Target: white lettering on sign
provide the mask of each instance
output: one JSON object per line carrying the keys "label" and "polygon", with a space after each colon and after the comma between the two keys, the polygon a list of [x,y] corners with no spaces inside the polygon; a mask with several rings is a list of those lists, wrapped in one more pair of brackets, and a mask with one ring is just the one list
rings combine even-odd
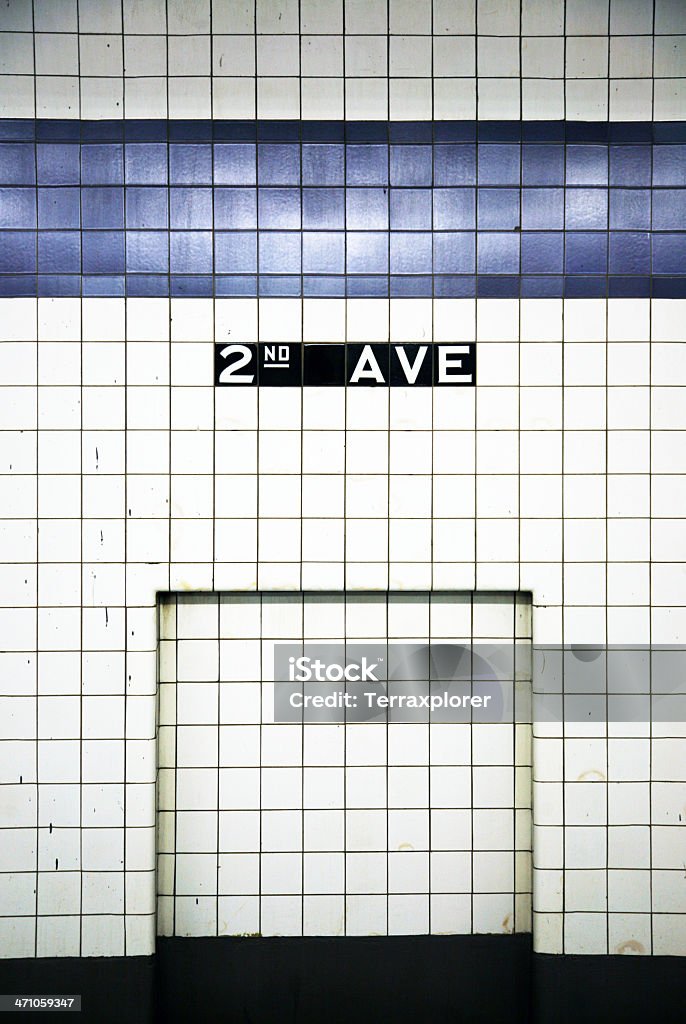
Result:
{"label": "white lettering on sign", "polygon": [[368,379],[373,380],[380,384],[386,383],[383,374],[370,345],[365,345],[357,364],[350,378],[350,383],[356,384],[362,379]]}
{"label": "white lettering on sign", "polygon": [[438,352],[438,384],[455,383],[466,383],[471,382],[471,374],[460,373],[455,371],[462,368],[463,363],[462,356],[468,354],[469,348],[465,345],[440,345]]}

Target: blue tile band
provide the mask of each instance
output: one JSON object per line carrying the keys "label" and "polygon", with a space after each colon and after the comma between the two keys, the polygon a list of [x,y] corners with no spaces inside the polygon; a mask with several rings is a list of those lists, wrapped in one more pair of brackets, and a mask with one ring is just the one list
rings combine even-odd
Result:
{"label": "blue tile band", "polygon": [[143,296],[686,297],[686,123],[469,122],[111,121],[0,120],[0,296]]}

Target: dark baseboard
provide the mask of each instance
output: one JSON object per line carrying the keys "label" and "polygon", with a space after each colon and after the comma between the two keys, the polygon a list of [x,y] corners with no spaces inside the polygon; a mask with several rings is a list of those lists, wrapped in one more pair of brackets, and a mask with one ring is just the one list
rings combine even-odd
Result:
{"label": "dark baseboard", "polygon": [[[155,957],[0,960],[0,994],[82,994],[83,1011],[73,1018],[83,1024],[336,1024],[538,1024],[649,1024],[681,1024],[685,1020],[686,958],[615,956],[555,956],[532,954],[530,936],[421,936],[413,937],[327,938],[218,938],[160,939]],[[31,1013],[31,1019],[55,1019],[54,1014]]]}
{"label": "dark baseboard", "polygon": [[145,1024],[154,1021],[155,957],[122,957],[88,958],[67,957],[63,958],[17,959],[0,959],[0,993],[16,995],[82,995],[82,1012],[23,1012],[16,1016],[6,1016],[7,1024],[26,1018],[31,1021],[45,1020],[76,1024]]}
{"label": "dark baseboard", "polygon": [[686,1019],[686,957],[619,955],[606,956],[533,954],[531,967],[532,1019],[536,1024],[644,1024],[682,1024]]}
{"label": "dark baseboard", "polygon": [[214,986],[221,998],[215,1003],[209,999],[200,1016],[204,1024],[369,1024],[444,1024],[482,1022],[509,1024],[528,1020],[530,942],[528,936],[421,936],[405,937],[274,939],[228,941],[222,952],[222,940],[194,940],[194,948],[185,952],[184,940],[168,940],[160,945],[160,980],[165,1003],[165,1021],[192,1021],[192,1007],[206,1000],[204,994]]}

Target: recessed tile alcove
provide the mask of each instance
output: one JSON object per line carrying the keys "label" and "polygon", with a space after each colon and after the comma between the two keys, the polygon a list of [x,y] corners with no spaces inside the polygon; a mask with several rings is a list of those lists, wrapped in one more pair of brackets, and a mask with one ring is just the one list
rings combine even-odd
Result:
{"label": "recessed tile alcove", "polygon": [[[385,722],[285,724],[274,719],[274,646],[280,643],[392,644],[430,642],[518,647],[523,654],[531,641],[531,613],[528,595],[475,593],[264,593],[258,594],[161,595],[159,607],[158,932],[162,935],[368,935],[508,933],[531,931],[531,726],[524,721],[482,724]],[[506,683],[526,708],[531,684],[525,655],[516,677]]]}

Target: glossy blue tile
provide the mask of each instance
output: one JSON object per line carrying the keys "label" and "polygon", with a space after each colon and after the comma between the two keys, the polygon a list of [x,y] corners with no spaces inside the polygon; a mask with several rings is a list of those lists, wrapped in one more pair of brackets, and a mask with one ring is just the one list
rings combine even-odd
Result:
{"label": "glossy blue tile", "polygon": [[432,193],[430,189],[403,189],[390,190],[390,229],[419,229],[429,230],[432,226]]}
{"label": "glossy blue tile", "polygon": [[686,276],[680,277],[655,277],[651,279],[651,289],[652,297],[657,298],[686,298]]}
{"label": "glossy blue tile", "polygon": [[472,144],[446,144],[436,146],[434,152],[434,185],[439,186],[468,185],[474,186],[476,178],[476,146]]}
{"label": "glossy blue tile", "polygon": [[37,277],[38,293],[41,297],[77,297],[81,295],[82,279],[79,274],[42,274]]}
{"label": "glossy blue tile", "polygon": [[666,146],[656,145],[653,150],[653,186],[671,187],[686,186],[686,145],[672,145]]}
{"label": "glossy blue tile", "polygon": [[216,188],[214,192],[214,224],[216,229],[242,229],[255,228],[257,224],[257,193],[255,188]]}
{"label": "glossy blue tile", "polygon": [[0,228],[36,228],[36,192],[34,188],[0,188]]}
{"label": "glossy blue tile", "polygon": [[78,229],[80,225],[80,190],[76,187],[49,187],[38,189],[38,225],[42,228],[69,228]]}
{"label": "glossy blue tile", "polygon": [[389,281],[387,276],[352,276],[347,278],[346,283],[346,295],[349,297],[388,297],[389,293]]}
{"label": "glossy blue tile", "polygon": [[391,143],[418,143],[431,144],[432,140],[433,126],[432,122],[428,121],[393,121],[389,123],[389,138]]}
{"label": "glossy blue tile", "polygon": [[348,232],[346,238],[346,272],[353,274],[387,274],[389,269],[388,258],[388,236],[386,232]]}
{"label": "glossy blue tile", "polygon": [[0,119],[0,140],[9,141],[28,141],[33,142],[35,139],[35,121],[26,119]]}
{"label": "glossy blue tile", "polygon": [[653,236],[652,244],[653,256],[653,264],[652,269],[654,274],[673,274],[684,275],[686,268],[686,233],[676,233],[672,234],[658,234]]}
{"label": "glossy blue tile", "polygon": [[388,159],[388,147],[378,145],[348,145],[346,152],[346,181],[348,185],[376,185],[387,186],[389,178]]}
{"label": "glossy blue tile", "polygon": [[475,142],[477,135],[477,122],[473,120],[467,121],[435,121],[433,125],[434,133],[434,141],[437,143],[471,143]]}
{"label": "glossy blue tile", "polygon": [[535,144],[539,143],[564,143],[565,137],[565,123],[561,121],[536,121],[526,122],[522,122],[522,140],[527,143]]}
{"label": "glossy blue tile", "polygon": [[235,231],[227,232],[215,231],[214,237],[215,251],[215,272],[222,274],[251,274],[257,270],[257,233],[253,231]]}
{"label": "glossy blue tile", "polygon": [[[13,272],[8,262],[3,287],[26,291],[24,276],[38,271],[44,294],[73,293],[81,270],[76,238],[83,225],[84,294],[106,294],[123,287],[123,228],[132,235],[127,248],[128,270],[151,295],[168,290],[168,252],[171,244],[174,294],[208,294],[214,251],[227,295],[257,286],[256,221],[258,207],[264,239],[261,289],[314,294],[341,294],[345,270],[357,276],[350,294],[426,295],[433,284],[434,294],[470,294],[474,292],[476,136],[478,126],[479,294],[517,294],[520,253],[523,294],[559,294],[562,283],[562,228],[566,228],[566,295],[606,294],[608,272],[612,295],[647,294],[651,241],[662,295],[679,292],[683,268],[681,231],[686,230],[686,133],[680,124],[440,122],[358,122],[85,122],[44,120],[37,122],[0,122],[0,156],[0,231],[23,269]],[[54,237],[41,237],[37,270],[19,229],[34,230],[37,225]],[[651,132],[655,132],[655,191],[651,192]],[[254,185],[258,158],[261,175],[259,202]],[[168,163],[173,164],[174,187],[166,189]],[[299,284],[301,250],[308,284]],[[34,184],[36,164],[39,168],[39,189],[11,187]],[[564,131],[567,137],[566,190],[560,187],[565,170]],[[426,245],[432,228],[436,233],[430,250]],[[300,152],[305,188],[300,189]],[[259,155],[253,141],[259,131]],[[63,266],[56,263],[62,246]]]}
{"label": "glossy blue tile", "polygon": [[332,277],[318,275],[320,276],[307,276],[303,277],[303,296],[308,297],[345,297],[345,276]]}
{"label": "glossy blue tile", "polygon": [[451,275],[434,275],[434,293],[435,297],[446,298],[471,298],[475,296],[476,292],[476,282],[474,277],[465,275],[461,276]]}
{"label": "glossy blue tile", "polygon": [[363,142],[370,143],[383,143],[385,146],[389,140],[389,124],[385,121],[352,121],[345,124],[345,134],[346,144]]}
{"label": "glossy blue tile", "polygon": [[346,192],[346,225],[348,229],[359,230],[387,229],[388,225],[389,212],[388,208],[389,204],[388,190],[380,188],[348,188]]}
{"label": "glossy blue tile", "polygon": [[480,144],[478,148],[478,185],[520,185],[520,151],[521,147],[517,144]]}
{"label": "glossy blue tile", "polygon": [[35,146],[31,143],[14,143],[6,142],[0,144],[0,184],[17,185],[30,185],[36,183],[36,159]]}
{"label": "glossy blue tile", "polygon": [[180,184],[197,185],[211,184],[213,179],[212,156],[212,146],[203,144],[169,144],[169,181],[171,185]]}
{"label": "glossy blue tile", "polygon": [[166,143],[169,136],[169,120],[165,119],[128,120],[125,125],[125,139],[127,143]]}
{"label": "glossy blue tile", "polygon": [[403,276],[390,276],[390,297],[407,298],[430,298],[433,292],[432,281],[432,277],[428,274],[418,276],[407,275]]}
{"label": "glossy blue tile", "polygon": [[568,145],[566,152],[566,184],[571,185],[605,185],[608,181],[608,150],[606,146],[581,145]]}
{"label": "glossy blue tile", "polygon": [[210,298],[213,294],[213,278],[209,275],[172,275],[170,279],[170,295],[173,297],[193,297]]}
{"label": "glossy blue tile", "polygon": [[390,273],[395,274],[430,274],[432,270],[432,236],[430,232],[391,232],[390,239]]}
{"label": "glossy blue tile", "polygon": [[328,228],[332,229],[345,227],[345,194],[343,188],[303,188],[302,193],[302,222],[304,228]]}
{"label": "glossy blue tile", "polygon": [[125,239],[124,232],[108,231],[90,231],[83,234],[82,250],[83,272],[94,274],[120,274],[125,272]]}
{"label": "glossy blue tile", "polygon": [[514,230],[520,227],[520,193],[518,189],[500,188],[480,188],[478,194],[478,229],[507,230]]}
{"label": "glossy blue tile", "polygon": [[657,121],[652,125],[653,133],[653,141],[656,143],[686,143],[686,123],[682,120],[678,121],[665,122]]}
{"label": "glossy blue tile", "polygon": [[127,184],[142,185],[165,185],[168,180],[168,149],[166,144],[156,143],[127,143],[125,147],[125,175]]}
{"label": "glossy blue tile", "polygon": [[38,272],[50,274],[81,274],[81,233],[77,231],[47,231],[38,233]]}
{"label": "glossy blue tile", "polygon": [[142,229],[164,229],[168,227],[168,189],[164,187],[132,186],[125,189],[125,202],[126,224],[127,228]]}
{"label": "glossy blue tile", "polygon": [[556,188],[524,188],[522,192],[522,218],[521,225],[523,230],[555,230],[564,228],[564,190]]}
{"label": "glossy blue tile", "polygon": [[247,143],[232,143],[228,144],[215,144],[214,149],[214,184],[223,185],[247,186],[256,184],[257,176],[257,166],[256,145]]}
{"label": "glossy blue tile", "polygon": [[127,272],[152,274],[169,273],[169,236],[167,231],[128,231],[126,237],[126,266]]}
{"label": "glossy blue tile", "polygon": [[564,185],[565,146],[561,145],[524,144],[522,148],[522,181],[524,185],[534,186],[555,185]]}
{"label": "glossy blue tile", "polygon": [[36,131],[36,139],[40,142],[52,142],[79,143],[81,134],[81,122],[74,119],[62,119],[40,118],[35,121]]}
{"label": "glossy blue tile", "polygon": [[578,230],[607,229],[608,223],[608,197],[607,190],[598,188],[567,188],[565,196],[565,225],[568,230]]}
{"label": "glossy blue tile", "polygon": [[73,184],[80,184],[80,150],[78,145],[64,143],[44,144],[39,143],[36,147],[37,173],[38,184],[54,185]]}
{"label": "glossy blue tile", "polygon": [[302,185],[312,185],[331,186],[344,184],[344,161],[345,149],[343,145],[304,144],[302,148]]}
{"label": "glossy blue tile", "polygon": [[259,188],[258,193],[258,227],[270,229],[299,229],[301,224],[300,188]]}
{"label": "glossy blue tile", "polygon": [[430,186],[432,182],[432,147],[428,145],[391,145],[390,150],[390,183],[394,186]]}
{"label": "glossy blue tile", "polygon": [[213,138],[215,143],[255,143],[257,138],[257,122],[253,120],[220,120],[213,120]]}
{"label": "glossy blue tile", "polygon": [[80,125],[81,130],[80,136],[82,143],[123,143],[125,122],[122,120],[104,119],[102,120],[81,120]]}
{"label": "glossy blue tile", "polygon": [[525,232],[521,233],[521,274],[559,274],[563,273],[564,251],[564,234],[560,232]]}
{"label": "glossy blue tile", "polygon": [[81,178],[82,184],[93,185],[111,185],[122,184],[124,180],[123,149],[122,144],[89,144],[81,146]]}
{"label": "glossy blue tile", "polygon": [[613,276],[608,279],[608,296],[612,298],[649,298],[651,294],[652,279],[648,276],[636,277],[638,276],[622,277]]}
{"label": "glossy blue tile", "polygon": [[477,278],[477,297],[484,298],[518,298],[520,293],[520,280],[519,276],[507,275],[479,275]]}
{"label": "glossy blue tile", "polygon": [[569,274],[605,274],[607,270],[607,232],[571,232],[567,231],[566,235],[565,254],[565,271]]}
{"label": "glossy blue tile", "polygon": [[312,143],[343,143],[345,140],[345,133],[346,123],[342,121],[300,121],[301,137],[303,144]]}
{"label": "glossy blue tile", "polygon": [[177,143],[208,143],[212,141],[213,129],[212,121],[205,119],[173,119],[168,122],[168,137],[170,142]]}
{"label": "glossy blue tile", "polygon": [[652,175],[652,147],[645,145],[643,146],[610,146],[609,153],[609,180],[611,185],[633,187],[650,186]]}
{"label": "glossy blue tile", "polygon": [[231,275],[233,276],[215,277],[215,294],[218,296],[244,296],[253,297],[257,295],[257,278],[253,276],[241,275]]}
{"label": "glossy blue tile", "polygon": [[345,270],[345,234],[341,232],[303,232],[303,241],[302,268],[304,274],[343,274]]}
{"label": "glossy blue tile", "polygon": [[651,241],[649,232],[641,232],[624,231],[620,232],[611,232],[609,238],[609,274],[620,274],[643,275],[650,274],[651,256]]}
{"label": "glossy blue tile", "polygon": [[607,144],[609,139],[609,129],[608,122],[604,121],[565,121],[565,136],[568,144],[587,145],[595,145]]}
{"label": "glossy blue tile", "polygon": [[654,230],[686,230],[686,189],[654,189],[653,194],[653,216],[652,225]]}
{"label": "glossy blue tile", "polygon": [[549,275],[551,276],[522,276],[520,286],[520,294],[522,298],[559,298],[563,296],[564,292],[564,280],[562,276]]}
{"label": "glossy blue tile", "polygon": [[275,274],[299,274],[301,270],[301,237],[300,232],[267,232],[259,234],[258,239],[259,263],[258,268],[260,273]]}
{"label": "glossy blue tile", "polygon": [[259,144],[258,149],[258,184],[263,185],[300,185],[300,151],[298,146],[286,144]]}
{"label": "glossy blue tile", "polygon": [[279,276],[260,275],[258,282],[258,293],[260,297],[299,297],[301,293],[301,280],[299,276],[277,275]]}
{"label": "glossy blue tile", "polygon": [[609,224],[611,229],[649,229],[651,218],[651,190],[647,189],[610,189],[610,207]]}
{"label": "glossy blue tile", "polygon": [[82,295],[88,296],[124,297],[126,294],[126,278],[123,276],[84,276],[82,279]]}
{"label": "glossy blue tile", "polygon": [[82,225],[84,229],[104,229],[108,228],[117,229],[124,229],[124,188],[110,187],[96,187],[82,188],[81,193],[82,217]]}
{"label": "glossy blue tile", "polygon": [[519,143],[522,137],[521,122],[512,120],[478,120],[477,125],[478,142],[514,142]]}
{"label": "glossy blue tile", "polygon": [[479,232],[477,246],[477,274],[519,274],[520,248],[520,238],[518,233],[492,232]]}
{"label": "glossy blue tile", "polygon": [[143,297],[148,296],[168,297],[169,293],[169,277],[165,275],[132,275],[126,279],[126,295]]}
{"label": "glossy blue tile", "polygon": [[2,254],[0,252],[0,296],[7,297],[34,297],[38,294],[36,274],[28,274],[24,276],[6,273],[1,269],[3,264]]}
{"label": "glossy blue tile", "polygon": [[610,121],[608,125],[608,135],[610,144],[637,145],[650,145],[653,141],[653,131],[654,125],[650,122],[622,121]]}
{"label": "glossy blue tile", "polygon": [[474,188],[433,189],[433,212],[434,216],[433,227],[438,230],[449,230],[474,229],[476,222],[476,192]]}
{"label": "glossy blue tile", "polygon": [[286,142],[298,144],[300,140],[301,128],[301,122],[298,120],[261,120],[257,122],[257,136],[258,142]]}
{"label": "glossy blue tile", "polygon": [[170,231],[170,267],[171,273],[182,274],[202,274],[211,273],[213,268],[213,244],[212,231],[186,231],[180,232]]}
{"label": "glossy blue tile", "polygon": [[475,232],[445,232],[435,233],[433,237],[434,273],[443,274],[472,274],[475,270]]}
{"label": "glossy blue tile", "polygon": [[572,276],[564,278],[564,296],[567,298],[605,298],[607,294],[607,278],[604,276]]}
{"label": "glossy blue tile", "polygon": [[170,203],[170,221],[172,229],[194,229],[213,228],[213,193],[211,188],[173,187],[169,189]]}

